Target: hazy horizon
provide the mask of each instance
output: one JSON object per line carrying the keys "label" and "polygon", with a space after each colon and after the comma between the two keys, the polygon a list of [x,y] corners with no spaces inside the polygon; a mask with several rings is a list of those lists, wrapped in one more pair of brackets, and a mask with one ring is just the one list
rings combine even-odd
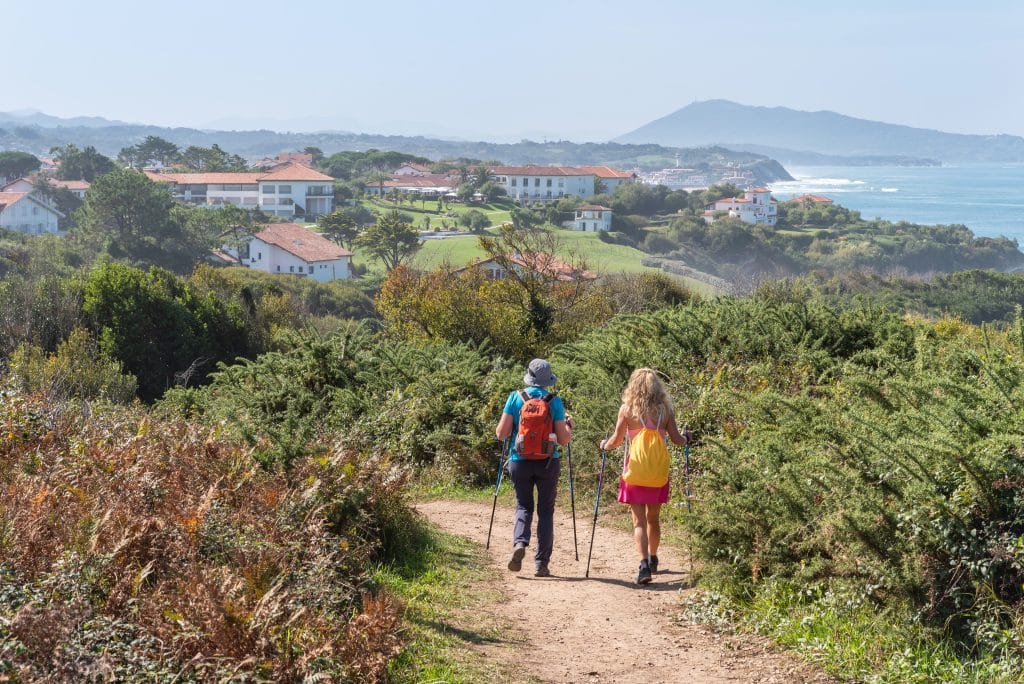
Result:
{"label": "hazy horizon", "polygon": [[39,31],[12,31],[4,38],[9,54],[30,55],[8,75],[0,111],[33,110],[64,118],[94,116],[140,124],[209,129],[336,130],[496,141],[563,139],[579,142],[609,140],[698,100],[726,99],[748,105],[835,112],[858,118],[956,133],[1024,135],[1024,91],[1013,65],[1018,54],[1016,33],[1024,7],[1010,2],[902,2],[898,8],[873,0],[851,7],[821,7],[807,0],[780,3],[767,10],[763,3],[738,2],[726,14],[710,6],[682,6],[669,2],[616,3],[606,1],[547,3],[525,0],[512,7],[453,0],[442,8],[399,1],[386,10],[309,0],[284,9],[267,1],[204,3],[182,0],[172,6],[105,0],[84,4],[57,0],[44,11],[24,4],[4,8],[11,26],[46,26],[45,50],[38,46]]}

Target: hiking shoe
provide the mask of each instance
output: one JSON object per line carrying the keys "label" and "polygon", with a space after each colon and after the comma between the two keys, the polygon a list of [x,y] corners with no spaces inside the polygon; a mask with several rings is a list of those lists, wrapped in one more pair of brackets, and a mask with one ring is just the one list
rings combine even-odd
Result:
{"label": "hiking shoe", "polygon": [[658,563],[659,563],[657,555],[651,555],[649,561],[649,565],[651,573],[653,574],[658,572]]}
{"label": "hiking shoe", "polygon": [[551,573],[546,562],[537,566],[534,574],[536,578],[537,577],[550,577]]}
{"label": "hiking shoe", "polygon": [[649,562],[645,560],[641,562],[638,575],[636,581],[637,585],[642,585],[649,584],[652,580],[652,575]]}
{"label": "hiking shoe", "polygon": [[510,571],[519,572],[522,566],[522,561],[525,555],[526,550],[526,546],[522,544],[517,544],[509,561],[507,566]]}

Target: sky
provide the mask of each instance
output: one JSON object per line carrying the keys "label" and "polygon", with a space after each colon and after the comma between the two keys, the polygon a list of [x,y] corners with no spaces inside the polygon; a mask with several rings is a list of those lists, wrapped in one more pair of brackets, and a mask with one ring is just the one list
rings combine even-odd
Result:
{"label": "sky", "polygon": [[623,0],[475,0],[357,2],[350,0],[176,0],[169,2],[110,0],[0,0],[0,34],[7,58],[0,111],[31,109],[62,117],[91,115],[146,124],[232,129],[265,127],[280,130],[339,130],[503,141],[555,139],[602,141],[621,135],[695,101],[722,98],[745,104],[834,111],[851,116],[953,132],[1024,135],[1023,3],[1018,0],[865,0],[746,2]]}

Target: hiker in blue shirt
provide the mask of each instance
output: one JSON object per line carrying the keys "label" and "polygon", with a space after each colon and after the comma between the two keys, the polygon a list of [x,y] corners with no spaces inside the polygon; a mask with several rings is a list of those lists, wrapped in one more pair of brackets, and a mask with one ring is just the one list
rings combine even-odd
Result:
{"label": "hiker in blue shirt", "polygon": [[530,540],[532,521],[536,502],[537,524],[537,547],[535,555],[535,577],[550,577],[549,563],[553,547],[553,521],[560,468],[560,455],[557,447],[567,445],[571,439],[572,417],[566,415],[561,399],[548,390],[557,380],[548,361],[534,358],[529,364],[523,379],[526,388],[510,393],[495,432],[499,439],[514,438],[509,453],[509,474],[516,493],[516,509],[514,521],[514,549],[508,564],[509,570],[519,572]]}

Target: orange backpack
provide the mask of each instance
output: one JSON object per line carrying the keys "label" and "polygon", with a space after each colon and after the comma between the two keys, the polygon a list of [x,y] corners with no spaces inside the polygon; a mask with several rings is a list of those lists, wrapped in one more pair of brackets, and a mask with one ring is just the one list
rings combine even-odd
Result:
{"label": "orange backpack", "polygon": [[542,397],[532,397],[524,390],[519,390],[520,396],[524,402],[519,414],[518,431],[515,441],[515,450],[521,458],[529,460],[542,460],[553,456],[555,442],[552,437],[553,433],[553,420],[549,403],[556,397],[556,392],[551,392]]}

